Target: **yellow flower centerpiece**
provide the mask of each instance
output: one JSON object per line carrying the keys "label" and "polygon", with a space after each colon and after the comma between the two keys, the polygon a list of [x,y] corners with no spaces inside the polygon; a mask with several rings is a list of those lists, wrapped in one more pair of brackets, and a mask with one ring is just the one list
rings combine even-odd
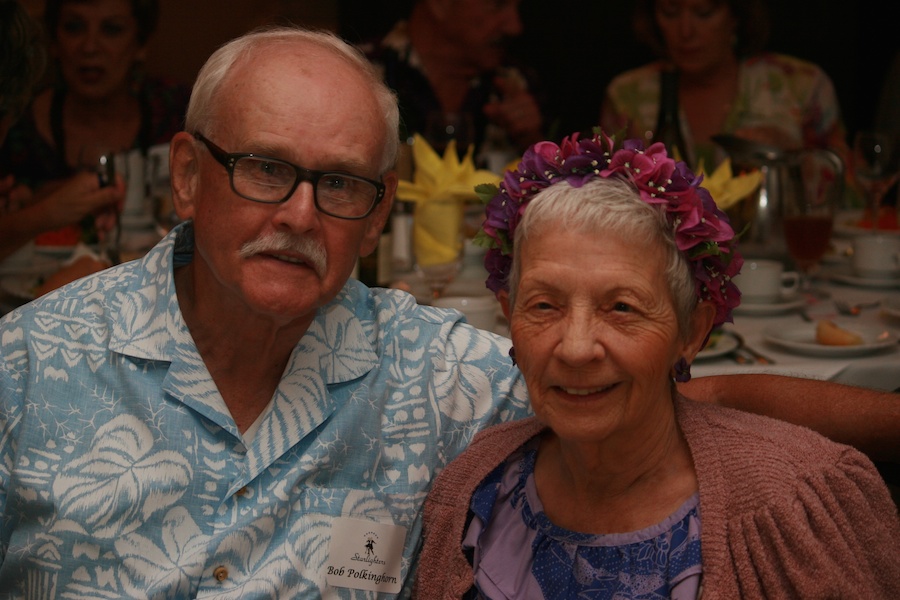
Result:
{"label": "yellow flower centerpiece", "polygon": [[463,245],[462,230],[465,202],[477,199],[474,189],[477,185],[487,183],[498,184],[501,176],[487,170],[476,169],[473,160],[474,148],[470,146],[462,160],[458,157],[455,140],[450,140],[442,158],[421,135],[416,134],[412,148],[414,172],[412,181],[400,180],[397,193],[398,198],[415,204],[413,226],[413,244],[417,265],[421,268],[459,262]]}

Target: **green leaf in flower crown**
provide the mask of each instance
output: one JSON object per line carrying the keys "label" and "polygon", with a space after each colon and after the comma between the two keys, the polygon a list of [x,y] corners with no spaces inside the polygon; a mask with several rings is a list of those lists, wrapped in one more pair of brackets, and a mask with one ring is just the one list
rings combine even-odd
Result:
{"label": "green leaf in flower crown", "polygon": [[483,183],[475,186],[474,190],[479,199],[483,204],[487,205],[491,200],[499,191],[498,185],[491,183]]}

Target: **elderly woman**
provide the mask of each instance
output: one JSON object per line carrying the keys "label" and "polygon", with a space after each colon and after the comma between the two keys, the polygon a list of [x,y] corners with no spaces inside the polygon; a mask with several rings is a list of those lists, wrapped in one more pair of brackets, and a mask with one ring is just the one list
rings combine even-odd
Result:
{"label": "elderly woman", "polygon": [[677,393],[674,382],[689,379],[689,366],[714,328],[728,319],[740,296],[731,279],[742,265],[728,221],[682,163],[675,164],[660,143],[645,150],[636,140],[615,151],[611,140],[599,134],[590,140],[566,139],[560,147],[544,141],[527,152],[517,171],[507,173],[499,194],[490,202],[484,231],[496,242],[485,263],[510,325],[514,357],[526,381],[536,417],[487,430],[438,477],[425,508],[425,540],[416,587],[422,598],[697,598],[748,597],[897,597],[900,592],[900,522],[886,488],[866,456],[803,428],[686,399]]}

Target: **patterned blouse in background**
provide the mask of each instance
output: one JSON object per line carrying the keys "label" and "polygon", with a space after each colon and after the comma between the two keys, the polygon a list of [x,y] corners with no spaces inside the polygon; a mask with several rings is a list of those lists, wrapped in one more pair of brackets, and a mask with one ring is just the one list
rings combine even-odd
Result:
{"label": "patterned blouse in background", "polygon": [[[764,53],[742,61],[739,66],[739,91],[726,119],[723,133],[732,133],[737,129],[761,122],[777,125],[804,147],[830,148],[838,153],[846,162],[849,155],[846,133],[833,83],[824,71],[813,63],[793,57],[774,53]],[[663,63],[654,62],[621,74],[613,79],[606,90],[601,121],[604,130],[612,132],[627,128],[630,137],[646,138],[656,126],[659,100],[659,72]],[[695,157],[702,158],[707,168],[718,165],[726,156],[716,145],[695,143],[686,118],[682,113],[681,123],[687,144],[691,146]]]}

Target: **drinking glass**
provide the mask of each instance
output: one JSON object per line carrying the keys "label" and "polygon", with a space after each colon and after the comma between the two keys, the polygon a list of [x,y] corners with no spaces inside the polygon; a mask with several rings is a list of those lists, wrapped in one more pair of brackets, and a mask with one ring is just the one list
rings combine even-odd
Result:
{"label": "drinking glass", "polygon": [[800,292],[815,297],[827,297],[827,293],[812,286],[812,275],[817,270],[820,260],[828,249],[831,238],[837,201],[832,190],[808,181],[804,188],[786,196],[783,208],[783,230],[788,252],[800,274]]}
{"label": "drinking glass", "polygon": [[855,134],[852,157],[855,179],[867,195],[867,209],[871,213],[872,231],[877,230],[881,203],[886,193],[896,182],[900,173],[900,153],[897,136],[886,132],[876,131],[861,131]]}
{"label": "drinking glass", "polygon": [[[127,166],[111,147],[103,145],[84,145],[79,151],[78,166],[80,170],[96,173],[101,187],[113,185],[117,173],[127,170]],[[82,221],[82,228],[94,229],[91,238],[95,236],[101,254],[115,265],[119,262],[121,233],[121,211],[117,208],[111,209],[113,222],[109,231],[100,231],[97,227],[95,215],[90,215]]]}
{"label": "drinking glass", "polygon": [[433,111],[428,113],[424,130],[422,134],[429,144],[439,155],[443,155],[450,141],[455,140],[457,153],[463,157],[467,151],[469,146],[475,142],[474,124],[471,115],[465,114],[446,114],[440,111]]}
{"label": "drinking glass", "polygon": [[413,220],[413,239],[414,269],[429,286],[433,298],[441,297],[447,285],[453,281],[462,269],[463,257],[463,203],[457,198],[451,196],[434,198],[416,205]]}

